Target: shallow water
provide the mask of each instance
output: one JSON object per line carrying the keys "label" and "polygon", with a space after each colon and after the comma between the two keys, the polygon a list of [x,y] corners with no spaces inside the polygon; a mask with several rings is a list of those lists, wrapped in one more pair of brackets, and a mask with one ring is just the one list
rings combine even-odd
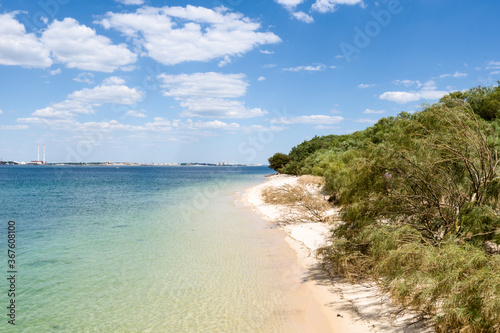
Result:
{"label": "shallow water", "polygon": [[[31,332],[292,332],[300,331],[300,324],[295,321],[289,298],[296,285],[294,279],[297,275],[285,252],[282,235],[270,229],[268,225],[247,209],[234,204],[235,192],[262,181],[268,168],[182,167],[13,167],[1,166],[0,171],[0,198],[1,247],[6,249],[6,227],[9,220],[16,220],[17,234],[16,327],[10,331]],[[2,292],[0,305],[4,308],[9,302],[6,292]],[[4,253],[0,258],[5,273],[7,257]],[[0,328],[7,326],[4,314]]]}

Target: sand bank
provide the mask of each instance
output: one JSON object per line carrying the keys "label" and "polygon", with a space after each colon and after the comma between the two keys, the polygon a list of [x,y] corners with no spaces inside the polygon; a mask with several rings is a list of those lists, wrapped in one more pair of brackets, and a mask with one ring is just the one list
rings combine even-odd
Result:
{"label": "sand bank", "polygon": [[[296,253],[297,259],[304,271],[301,283],[302,292],[312,297],[314,304],[294,304],[297,313],[306,326],[310,327],[310,332],[333,332],[337,333],[348,332],[356,333],[371,332],[433,332],[431,328],[425,327],[425,322],[420,322],[418,315],[391,304],[390,298],[382,293],[374,283],[354,284],[329,277],[322,271],[320,263],[315,254],[317,249],[328,244],[328,240],[334,225],[321,222],[309,222],[279,223],[285,214],[293,214],[287,206],[265,204],[260,193],[268,187],[278,187],[286,184],[293,185],[297,184],[298,177],[286,175],[274,175],[267,178],[266,182],[248,189],[241,199],[243,203],[249,206],[258,213],[274,227],[278,227],[285,232],[285,240]],[[331,210],[330,214],[336,214],[337,210]]]}

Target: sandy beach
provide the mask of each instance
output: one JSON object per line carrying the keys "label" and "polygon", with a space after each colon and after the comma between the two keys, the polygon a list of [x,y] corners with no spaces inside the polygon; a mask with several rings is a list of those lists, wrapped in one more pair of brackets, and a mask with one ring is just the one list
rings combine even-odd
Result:
{"label": "sandy beach", "polygon": [[[329,236],[336,223],[342,223],[334,218],[334,222],[314,222],[310,221],[290,222],[293,218],[286,218],[287,222],[283,223],[284,217],[294,216],[294,212],[290,211],[290,207],[265,203],[262,197],[262,192],[267,188],[287,185],[297,186],[299,177],[287,175],[273,175],[267,177],[267,181],[251,188],[247,189],[241,198],[242,202],[259,214],[272,226],[282,230],[287,243],[295,252],[297,261],[304,271],[301,281],[301,293],[308,296],[308,302],[291,305],[306,328],[307,332],[333,332],[337,333],[346,332],[358,333],[371,332],[434,332],[421,320],[417,314],[393,305],[389,297],[381,292],[374,283],[368,281],[362,284],[352,284],[337,278],[332,279],[321,268],[320,260],[316,256],[316,249],[328,245]],[[334,215],[338,213],[338,209],[331,209],[327,214]]]}

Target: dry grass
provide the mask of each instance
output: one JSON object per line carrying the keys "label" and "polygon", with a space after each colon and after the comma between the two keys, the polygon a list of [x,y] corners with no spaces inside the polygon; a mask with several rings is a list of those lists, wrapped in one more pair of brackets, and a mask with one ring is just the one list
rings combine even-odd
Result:
{"label": "dry grass", "polygon": [[322,194],[320,194],[318,190],[313,190],[301,184],[298,184],[294,186],[287,184],[279,187],[269,187],[263,190],[262,197],[265,203],[270,204],[288,206],[289,212],[288,217],[284,219],[288,221],[293,220],[325,222],[329,220],[327,213],[331,206]]}
{"label": "dry grass", "polygon": [[303,175],[298,178],[298,183],[305,186],[310,185],[315,185],[318,187],[323,187],[325,183],[325,179],[323,177],[311,175]]}
{"label": "dry grass", "polygon": [[319,250],[325,260],[324,267],[333,274],[343,276],[351,280],[370,278],[376,281],[391,295],[393,300],[406,307],[419,311],[432,319],[437,333],[453,332],[468,333],[500,333],[500,256],[489,256],[480,249],[464,242],[449,241],[441,243],[439,247],[429,245],[412,227],[377,226],[373,225],[365,228],[357,235],[351,239],[341,238],[334,239],[333,245]]}

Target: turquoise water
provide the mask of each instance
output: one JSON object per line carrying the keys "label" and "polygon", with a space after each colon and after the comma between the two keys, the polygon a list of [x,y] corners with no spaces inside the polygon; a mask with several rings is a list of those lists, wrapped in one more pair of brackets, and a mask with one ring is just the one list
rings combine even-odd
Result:
{"label": "turquoise water", "polygon": [[[7,272],[7,222],[14,219],[17,228],[16,241],[16,326],[7,325],[6,310],[0,325],[0,331],[27,332],[293,332],[296,326],[287,307],[287,287],[283,285],[282,270],[273,253],[280,245],[278,240],[269,236],[269,228],[259,218],[234,204],[236,192],[262,181],[269,169],[256,167],[235,168],[225,167],[41,167],[1,166],[0,171],[0,236],[2,275]],[[0,308],[5,309],[9,301],[7,280],[3,279]]]}

